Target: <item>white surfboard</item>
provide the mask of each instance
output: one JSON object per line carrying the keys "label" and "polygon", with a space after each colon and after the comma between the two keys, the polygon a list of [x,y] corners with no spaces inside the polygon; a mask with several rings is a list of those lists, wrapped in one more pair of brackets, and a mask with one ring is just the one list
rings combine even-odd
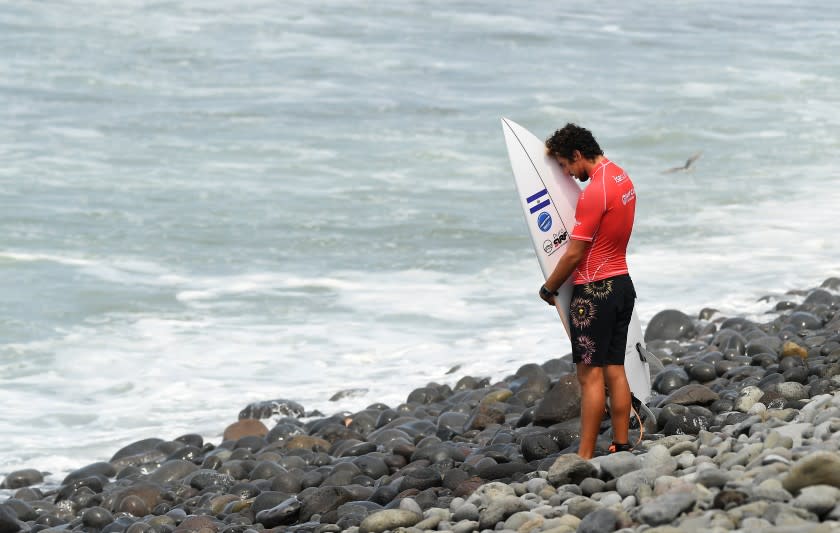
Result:
{"label": "white surfboard", "polygon": [[[544,276],[550,275],[564,253],[574,226],[576,205],[581,189],[575,180],[563,172],[557,162],[546,154],[545,144],[523,127],[510,120],[502,118],[504,135],[517,189],[531,238]],[[637,314],[634,309],[629,328],[625,356],[625,371],[633,395],[644,404],[649,400],[651,393],[651,381],[643,335]],[[569,333],[569,312],[572,287],[571,278],[564,283],[555,299],[557,309],[567,333]]]}

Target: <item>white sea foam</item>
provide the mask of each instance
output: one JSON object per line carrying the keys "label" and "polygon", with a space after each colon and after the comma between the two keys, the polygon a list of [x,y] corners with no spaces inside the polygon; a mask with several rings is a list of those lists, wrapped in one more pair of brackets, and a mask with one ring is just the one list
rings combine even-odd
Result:
{"label": "white sea foam", "polygon": [[5,251],[0,253],[0,258],[6,259],[11,261],[28,262],[49,262],[72,266],[79,266],[86,267],[94,264],[93,261],[85,259],[61,256],[52,254],[20,252]]}

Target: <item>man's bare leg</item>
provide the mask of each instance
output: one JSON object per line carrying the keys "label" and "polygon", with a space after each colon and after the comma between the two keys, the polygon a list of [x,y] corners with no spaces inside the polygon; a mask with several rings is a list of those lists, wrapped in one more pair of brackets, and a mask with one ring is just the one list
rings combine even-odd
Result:
{"label": "man's bare leg", "polygon": [[609,390],[610,402],[610,412],[613,431],[613,442],[622,444],[629,443],[629,424],[632,400],[630,387],[626,377],[625,370],[623,365],[607,365],[604,370],[605,379]]}
{"label": "man's bare leg", "polygon": [[585,365],[578,362],[577,367],[577,375],[581,388],[581,433],[578,455],[585,459],[590,459],[594,456],[595,447],[605,407],[605,388],[604,371],[602,367]]}

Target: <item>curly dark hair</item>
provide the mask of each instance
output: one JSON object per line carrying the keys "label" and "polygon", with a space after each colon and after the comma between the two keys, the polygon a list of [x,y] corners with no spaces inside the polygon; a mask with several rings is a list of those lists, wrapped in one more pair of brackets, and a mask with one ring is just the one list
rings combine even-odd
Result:
{"label": "curly dark hair", "polygon": [[599,155],[604,154],[591,132],[584,128],[572,123],[568,123],[561,129],[555,131],[553,135],[546,140],[546,145],[547,151],[550,156],[559,156],[569,160],[573,160],[573,151],[578,150],[585,159],[593,159]]}

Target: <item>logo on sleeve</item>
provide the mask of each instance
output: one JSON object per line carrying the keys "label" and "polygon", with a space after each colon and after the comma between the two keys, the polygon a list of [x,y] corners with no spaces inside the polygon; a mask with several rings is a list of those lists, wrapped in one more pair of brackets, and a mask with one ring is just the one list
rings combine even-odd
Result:
{"label": "logo on sleeve", "polygon": [[631,201],[635,199],[635,193],[634,189],[630,189],[629,191],[622,195],[622,201],[623,205],[626,205]]}

